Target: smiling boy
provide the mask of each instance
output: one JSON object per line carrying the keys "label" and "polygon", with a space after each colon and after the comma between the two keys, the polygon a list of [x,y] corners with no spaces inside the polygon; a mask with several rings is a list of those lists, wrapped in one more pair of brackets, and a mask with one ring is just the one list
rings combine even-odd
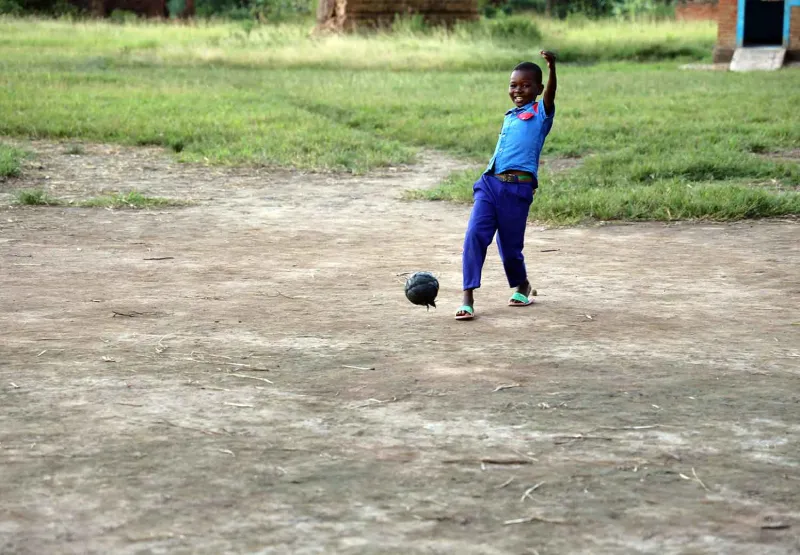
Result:
{"label": "smiling boy", "polygon": [[[510,78],[509,95],[516,108],[507,111],[494,154],[482,176],[473,186],[474,204],[466,232],[463,251],[463,303],[456,313],[456,320],[474,319],[474,289],[480,288],[482,267],[485,261],[487,249],[496,233],[498,248],[509,285],[516,290],[508,301],[509,306],[518,307],[530,305],[531,288],[523,258],[524,237],[529,209],[538,185],[538,169],[540,153],[553,122],[557,82],[555,56],[552,52],[540,51],[549,68],[547,87],[543,86],[541,68],[534,63],[524,62],[515,67]],[[536,103],[539,94],[543,98]]]}

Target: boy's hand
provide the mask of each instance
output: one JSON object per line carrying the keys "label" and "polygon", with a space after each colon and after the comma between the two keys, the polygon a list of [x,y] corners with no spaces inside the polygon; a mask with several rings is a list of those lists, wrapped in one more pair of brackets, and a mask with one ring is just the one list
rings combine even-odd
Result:
{"label": "boy's hand", "polygon": [[546,60],[548,68],[548,81],[546,87],[543,92],[543,99],[546,115],[550,117],[554,114],[555,104],[555,99],[557,86],[556,67],[556,57],[554,53],[542,50],[540,53],[542,57]]}

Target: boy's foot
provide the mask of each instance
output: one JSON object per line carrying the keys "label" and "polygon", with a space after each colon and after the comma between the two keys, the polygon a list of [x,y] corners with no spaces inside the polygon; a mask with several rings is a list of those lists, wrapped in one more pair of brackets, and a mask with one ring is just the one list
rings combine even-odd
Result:
{"label": "boy's foot", "polygon": [[469,320],[474,318],[474,295],[473,290],[469,289],[464,291],[462,302],[462,306],[458,310],[455,315],[456,320]]}
{"label": "boy's foot", "polygon": [[469,305],[463,305],[457,310],[455,317],[456,320],[469,320],[474,318],[474,308]]}
{"label": "boy's foot", "polygon": [[515,307],[531,305],[533,301],[529,299],[532,292],[532,287],[528,281],[527,281],[518,287],[516,292],[511,297],[508,302],[508,306],[513,306]]}

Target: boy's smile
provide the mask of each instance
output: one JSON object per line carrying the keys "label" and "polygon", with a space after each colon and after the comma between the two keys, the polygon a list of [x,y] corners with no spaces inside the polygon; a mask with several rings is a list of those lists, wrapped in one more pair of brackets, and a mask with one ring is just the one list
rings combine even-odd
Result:
{"label": "boy's smile", "polygon": [[511,75],[509,87],[509,95],[512,101],[518,108],[534,101],[538,95],[542,93],[543,89],[543,85],[541,79],[537,79],[533,71],[524,71],[516,70]]}

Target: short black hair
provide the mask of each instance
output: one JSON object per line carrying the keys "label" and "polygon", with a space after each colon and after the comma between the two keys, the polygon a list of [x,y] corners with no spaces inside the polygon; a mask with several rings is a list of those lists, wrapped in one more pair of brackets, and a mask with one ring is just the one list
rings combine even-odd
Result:
{"label": "short black hair", "polygon": [[542,82],[543,74],[541,68],[536,64],[532,62],[522,62],[517,65],[514,69],[514,71],[528,71],[533,73],[538,82]]}

